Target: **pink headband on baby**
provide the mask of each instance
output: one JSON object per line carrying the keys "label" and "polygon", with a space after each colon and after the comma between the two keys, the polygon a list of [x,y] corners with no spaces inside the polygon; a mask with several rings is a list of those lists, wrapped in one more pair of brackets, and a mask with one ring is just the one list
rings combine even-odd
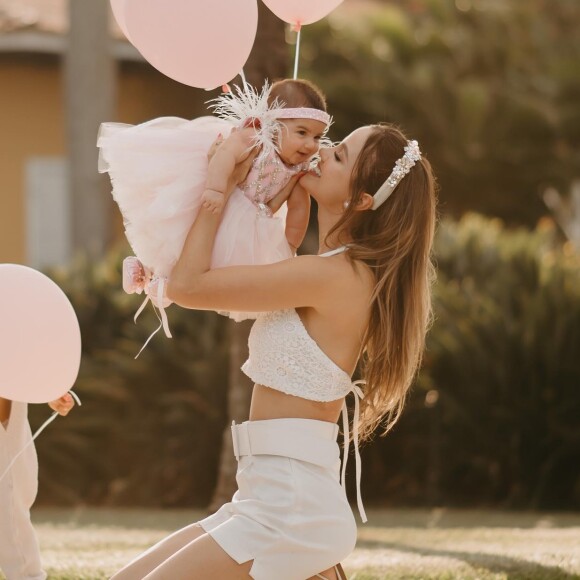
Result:
{"label": "pink headband on baby", "polygon": [[310,119],[322,122],[326,125],[330,125],[332,119],[328,113],[318,109],[301,107],[302,108],[277,108],[270,111],[276,119]]}

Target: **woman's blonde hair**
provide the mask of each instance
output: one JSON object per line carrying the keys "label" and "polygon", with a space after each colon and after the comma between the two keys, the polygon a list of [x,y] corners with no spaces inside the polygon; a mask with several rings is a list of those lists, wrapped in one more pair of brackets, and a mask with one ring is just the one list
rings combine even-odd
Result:
{"label": "woman's blonde hair", "polygon": [[[339,242],[349,244],[348,259],[362,261],[372,269],[376,282],[372,298],[370,322],[363,338],[361,359],[359,365],[362,378],[366,380],[365,395],[361,403],[360,437],[367,440],[382,423],[385,434],[400,417],[408,390],[421,363],[426,333],[432,319],[431,288],[435,275],[431,256],[436,220],[436,182],[429,162],[423,157],[402,180],[390,197],[376,210],[363,212],[353,210],[363,193],[374,194],[389,176],[397,160],[403,156],[407,140],[399,129],[390,125],[380,124],[371,126],[372,131],[361,151],[353,169],[350,187],[351,198],[348,206],[341,218],[328,235],[338,232]],[[340,239],[347,232],[349,239]]]}

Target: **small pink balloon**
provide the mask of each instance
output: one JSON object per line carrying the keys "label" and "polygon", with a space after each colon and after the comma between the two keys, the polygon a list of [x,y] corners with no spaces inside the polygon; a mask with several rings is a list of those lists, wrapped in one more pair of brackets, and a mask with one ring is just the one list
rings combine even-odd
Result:
{"label": "small pink balloon", "polygon": [[222,85],[239,74],[251,52],[257,30],[258,14],[257,0],[125,0],[125,19],[131,41],[147,61],[165,75],[184,84],[199,88],[212,89]]}
{"label": "small pink balloon", "polygon": [[71,389],[78,375],[81,356],[81,338],[78,320],[72,306],[63,291],[47,276],[29,267],[13,264],[0,264],[0,397],[16,401],[32,403],[44,403],[57,399]]}
{"label": "small pink balloon", "polygon": [[127,29],[125,17],[125,8],[126,0],[110,0],[112,10],[115,20],[125,36],[129,39],[129,35]]}
{"label": "small pink balloon", "polygon": [[264,2],[273,13],[286,22],[295,25],[306,25],[319,20],[326,16],[340,4],[344,0],[264,0]]}

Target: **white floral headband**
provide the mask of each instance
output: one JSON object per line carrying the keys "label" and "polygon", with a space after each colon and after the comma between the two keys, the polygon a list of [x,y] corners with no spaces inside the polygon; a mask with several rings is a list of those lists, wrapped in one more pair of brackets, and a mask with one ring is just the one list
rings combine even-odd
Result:
{"label": "white floral headband", "polygon": [[407,175],[411,169],[421,158],[421,154],[417,140],[408,141],[404,149],[405,153],[401,158],[397,160],[394,168],[389,176],[373,197],[374,200],[371,209],[375,210],[383,204],[388,199],[405,175]]}

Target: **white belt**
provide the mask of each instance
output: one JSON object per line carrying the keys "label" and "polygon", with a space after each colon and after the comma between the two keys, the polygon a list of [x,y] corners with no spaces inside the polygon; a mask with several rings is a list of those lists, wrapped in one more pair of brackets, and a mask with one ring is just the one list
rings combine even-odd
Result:
{"label": "white belt", "polygon": [[326,468],[332,468],[337,465],[339,458],[339,450],[336,441],[338,426],[334,424],[305,419],[276,419],[274,420],[250,421],[237,425],[232,423],[232,435],[234,454],[238,461],[241,456],[262,455],[271,455],[282,456],[311,463]]}

